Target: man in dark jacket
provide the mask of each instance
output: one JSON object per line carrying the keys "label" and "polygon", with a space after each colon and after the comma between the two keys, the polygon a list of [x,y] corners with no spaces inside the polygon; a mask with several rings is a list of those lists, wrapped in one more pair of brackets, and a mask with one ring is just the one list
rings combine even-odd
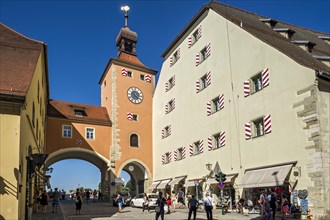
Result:
{"label": "man in dark jacket", "polygon": [[[159,192],[159,196],[156,202],[157,206],[155,210],[156,210],[156,216],[156,220],[158,220],[159,216],[161,216],[161,220],[164,220],[164,207],[167,202],[165,198],[163,197],[163,193],[161,192]],[[159,210],[158,212],[157,210],[158,208]]]}
{"label": "man in dark jacket", "polygon": [[196,220],[196,211],[198,207],[199,204],[197,199],[196,199],[194,195],[192,195],[192,197],[188,202],[188,207],[189,209],[188,220],[192,219],[191,218],[191,217],[192,212],[194,216],[194,220]]}

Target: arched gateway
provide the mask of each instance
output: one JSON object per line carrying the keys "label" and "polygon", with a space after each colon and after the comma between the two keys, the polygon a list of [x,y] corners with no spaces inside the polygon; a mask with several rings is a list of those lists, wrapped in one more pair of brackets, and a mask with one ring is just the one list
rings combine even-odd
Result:
{"label": "arched gateway", "polygon": [[[101,106],[96,106],[51,100],[49,104],[47,118],[47,151],[49,155],[46,162],[46,167],[63,159],[81,159],[90,162],[100,169],[101,174],[102,192],[110,196],[116,192],[115,182],[123,170],[130,174],[134,190],[131,194],[143,193],[152,182],[152,96],[155,84],[154,80],[156,71],[145,66],[137,57],[136,50],[137,34],[129,29],[126,20],[125,27],[121,28],[116,40],[116,44],[118,48],[118,57],[110,59],[99,81],[101,88]],[[126,12],[125,18],[129,17]]]}

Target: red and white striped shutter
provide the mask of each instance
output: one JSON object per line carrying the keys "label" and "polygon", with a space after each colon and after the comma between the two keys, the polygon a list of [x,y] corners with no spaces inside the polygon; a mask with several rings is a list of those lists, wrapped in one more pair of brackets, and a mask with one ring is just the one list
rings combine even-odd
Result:
{"label": "red and white striped shutter", "polygon": [[167,115],[168,111],[168,102],[165,106],[165,112]]}
{"label": "red and white striped shutter", "polygon": [[172,160],[172,152],[168,152],[168,158],[169,164]]}
{"label": "red and white striped shutter", "polygon": [[201,140],[199,142],[199,152],[202,153],[204,152],[204,142],[205,141]]}
{"label": "red and white striped shutter", "polygon": [[174,150],[174,155],[173,153],[174,158],[173,158],[175,162],[177,159],[177,150]]}
{"label": "red and white striped shutter", "polygon": [[251,124],[252,123],[248,122],[246,123],[245,124],[245,139],[247,140],[251,138]]}
{"label": "red and white striped shutter", "polygon": [[121,72],[122,76],[127,76],[127,71],[124,67]]}
{"label": "red and white striped shutter", "polygon": [[132,120],[133,118],[133,114],[129,112],[127,112],[127,118],[128,120]]}
{"label": "red and white striped shutter", "polygon": [[272,129],[271,122],[271,115],[266,115],[264,118],[264,123],[265,133],[270,133]]}
{"label": "red and white striped shutter", "polygon": [[171,125],[169,125],[168,130],[168,136],[171,135]]}
{"label": "red and white striped shutter", "polygon": [[209,71],[206,75],[206,81],[207,85],[210,85],[211,83],[211,71]]}
{"label": "red and white striped shutter", "polygon": [[175,74],[172,78],[172,83],[174,87],[175,84]]}
{"label": "red and white striped shutter", "polygon": [[224,94],[223,94],[219,96],[219,105],[220,109],[224,108]]}
{"label": "red and white striped shutter", "polygon": [[191,34],[188,38],[188,48],[190,48],[192,44],[192,38]]}
{"label": "red and white striped shutter", "polygon": [[165,164],[165,154],[162,154],[161,161],[162,159],[162,164]]}
{"label": "red and white striped shutter", "polygon": [[200,62],[200,54],[198,54],[200,53],[196,54],[195,61],[196,66],[198,66]]}
{"label": "red and white striped shutter", "polygon": [[193,156],[193,152],[194,154],[193,149],[193,144],[190,144],[189,147],[189,155],[192,156]]}
{"label": "red and white striped shutter", "polygon": [[170,61],[170,66],[174,65],[173,64],[173,57],[170,57],[169,63]]}
{"label": "red and white striped shutter", "polygon": [[261,74],[262,76],[262,86],[265,87],[269,85],[269,69],[267,68],[263,70]]}
{"label": "red and white striped shutter", "polygon": [[175,98],[173,98],[172,101],[172,109],[175,109]]}
{"label": "red and white striped shutter", "polygon": [[181,56],[180,52],[180,48],[178,48],[177,53],[177,60],[180,59],[180,54]]}
{"label": "red and white striped shutter", "polygon": [[164,137],[164,129],[162,129],[161,134],[163,140]]}
{"label": "red and white striped shutter", "polygon": [[213,136],[209,136],[211,137],[208,137],[208,149],[209,151],[212,150],[213,146],[212,142],[213,138]]}
{"label": "red and white striped shutter", "polygon": [[207,104],[207,116],[211,115],[211,101],[208,101]]}
{"label": "red and white striped shutter", "polygon": [[183,160],[186,156],[186,147],[182,147],[182,158]]}
{"label": "red and white striped shutter", "polygon": [[147,74],[145,78],[146,81],[150,83],[151,81],[151,76]]}
{"label": "red and white striped shutter", "polygon": [[225,132],[221,132],[220,135],[220,146],[224,146],[225,144]]}
{"label": "red and white striped shutter", "polygon": [[165,85],[165,92],[169,91],[168,90],[168,82],[166,82]]}
{"label": "red and white striped shutter", "polygon": [[200,90],[200,80],[196,80],[196,92],[197,94]]}
{"label": "red and white striped shutter", "polygon": [[249,96],[250,92],[250,82],[251,81],[248,80],[244,81],[244,97],[245,97]]}
{"label": "red and white striped shutter", "polygon": [[197,35],[198,39],[201,38],[202,34],[202,28],[200,25],[197,31]]}
{"label": "red and white striped shutter", "polygon": [[206,47],[206,57],[209,57],[211,54],[211,43],[209,43]]}

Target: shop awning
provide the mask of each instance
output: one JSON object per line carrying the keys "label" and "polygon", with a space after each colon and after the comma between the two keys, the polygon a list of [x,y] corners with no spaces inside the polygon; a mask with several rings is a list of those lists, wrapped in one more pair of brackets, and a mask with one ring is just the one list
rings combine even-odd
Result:
{"label": "shop awning", "polygon": [[199,184],[203,179],[202,178],[200,179],[195,178],[197,179],[186,180],[185,185],[183,186],[188,187],[195,186],[195,181],[198,181]]}
{"label": "shop awning", "polygon": [[183,176],[179,177],[176,177],[169,182],[168,185],[174,186],[174,185],[178,184],[181,180],[185,178],[187,176]]}
{"label": "shop awning", "polygon": [[171,179],[165,179],[167,180],[162,180],[161,182],[157,187],[157,189],[162,189],[166,188],[167,184],[169,183]]}
{"label": "shop awning", "polygon": [[[225,183],[230,183],[232,180],[237,174],[237,173],[235,174],[230,174],[226,175],[226,179]],[[206,182],[207,185],[215,184],[219,184],[220,183],[216,181],[215,178],[209,178]]]}
{"label": "shop awning", "polygon": [[241,184],[243,188],[269,187],[278,186],[284,185],[284,182],[287,177],[290,170],[293,164],[286,164],[288,165],[277,166],[259,169],[250,170],[246,171],[243,177],[242,184]]}
{"label": "shop awning", "polygon": [[150,189],[155,189],[161,181],[155,181],[147,188]]}

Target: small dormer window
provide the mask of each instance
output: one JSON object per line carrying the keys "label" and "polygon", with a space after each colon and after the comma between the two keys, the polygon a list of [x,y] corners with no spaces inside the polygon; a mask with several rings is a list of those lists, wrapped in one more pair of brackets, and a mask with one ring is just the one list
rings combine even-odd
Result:
{"label": "small dormer window", "polygon": [[277,22],[277,21],[270,18],[260,18],[259,20],[265,24],[272,28],[274,28]]}
{"label": "small dormer window", "polygon": [[273,30],[279,33],[283,36],[287,38],[287,39],[291,39],[293,35],[295,32],[296,31],[294,31],[289,28],[274,28]]}
{"label": "small dormer window", "polygon": [[79,110],[75,109],[74,112],[75,110],[75,116],[77,117],[81,117],[86,116],[86,114],[84,110]]}
{"label": "small dormer window", "polygon": [[293,43],[297,45],[303,49],[309,52],[310,53],[314,52],[313,51],[313,48],[316,44],[310,41],[306,40],[296,40],[294,41],[290,41]]}

